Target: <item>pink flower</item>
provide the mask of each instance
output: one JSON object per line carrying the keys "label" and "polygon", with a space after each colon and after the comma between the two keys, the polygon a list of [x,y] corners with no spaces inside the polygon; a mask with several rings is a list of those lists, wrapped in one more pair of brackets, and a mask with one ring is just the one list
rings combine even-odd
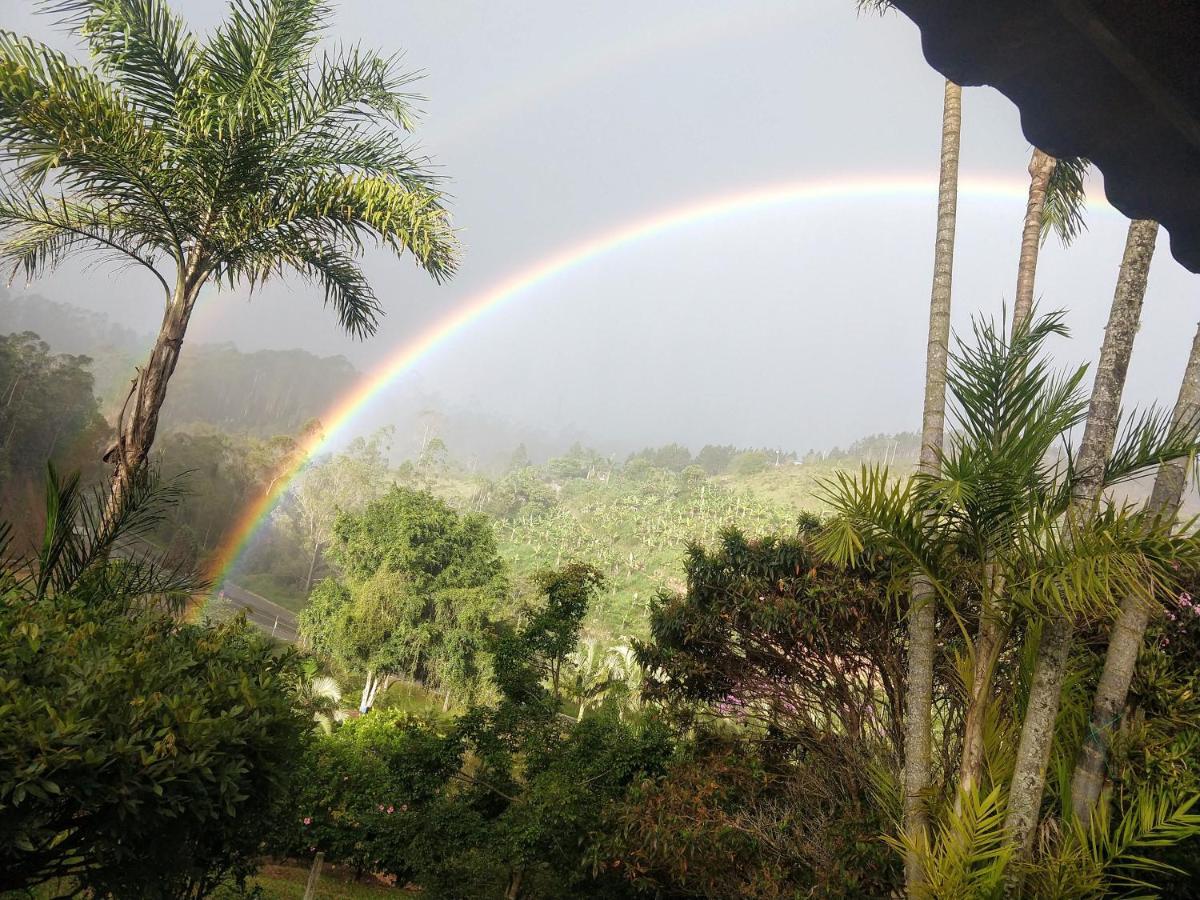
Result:
{"label": "pink flower", "polygon": [[378,811],[384,811],[384,807],[385,808],[383,804],[379,804],[378,807]]}
{"label": "pink flower", "polygon": [[304,817],[302,821],[305,826],[311,825],[312,820],[311,817]]}
{"label": "pink flower", "polygon": [[389,815],[393,813],[395,808],[391,805],[389,805],[386,810]]}

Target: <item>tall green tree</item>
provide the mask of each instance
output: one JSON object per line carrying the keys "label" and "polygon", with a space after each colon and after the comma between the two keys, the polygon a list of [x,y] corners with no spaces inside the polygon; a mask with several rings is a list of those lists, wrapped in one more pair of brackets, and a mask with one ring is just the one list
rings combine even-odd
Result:
{"label": "tall green tree", "polygon": [[355,513],[382,491],[387,468],[385,441],[391,436],[387,430],[375,433],[369,439],[357,438],[342,454],[319,460],[308,466],[289,490],[287,501],[276,512],[275,519],[283,524],[301,541],[308,556],[308,563],[303,585],[303,595],[309,594],[321,555],[333,535],[333,524],[342,512]]}
{"label": "tall green tree", "polygon": [[[950,335],[950,319],[961,131],[961,87],[947,78],[944,89],[937,218],[928,332],[919,470],[930,475],[936,474],[944,440],[946,381]],[[909,610],[904,753],[902,830],[916,840],[926,834],[929,822],[926,800],[931,778],[932,713],[936,636],[936,592],[924,574],[917,572],[910,585],[911,601]],[[918,856],[908,852],[905,861],[906,890],[911,897],[923,881]],[[892,8],[891,0],[857,0],[859,9],[883,12]]]}
{"label": "tall green tree", "polygon": [[[1051,232],[1055,232],[1065,247],[1069,245],[1086,225],[1083,215],[1085,200],[1084,180],[1089,163],[1081,158],[1053,159],[1035,148],[1029,169],[1031,179],[1019,261],[1012,324],[1013,335],[1024,329],[1032,310],[1037,262],[1041,245]],[[969,646],[969,674],[965,680],[968,698],[959,768],[960,795],[972,794],[980,784],[984,766],[985,732],[991,698],[989,694],[993,671],[1006,642],[1011,622],[1003,613],[1006,585],[995,566],[986,572],[976,636]]]}
{"label": "tall green tree", "polygon": [[485,648],[489,625],[508,590],[506,568],[497,551],[490,521],[479,515],[461,516],[433,495],[396,486],[357,513],[342,513],[335,522],[329,556],[342,573],[339,579],[327,579],[314,589],[311,603],[300,616],[301,634],[316,650],[328,654],[353,672],[367,675],[360,708],[369,710],[380,687],[391,677],[405,675],[444,691],[470,691],[478,677],[477,655]]}
{"label": "tall green tree", "polygon": [[397,59],[355,47],[318,51],[331,11],[321,0],[232,0],[226,20],[206,36],[195,36],[163,0],[42,0],[41,9],[56,15],[87,44],[94,65],[83,67],[45,45],[9,32],[0,32],[0,158],[8,169],[0,195],[0,259],[31,278],[86,250],[107,254],[147,271],[163,291],[164,311],[154,346],[134,380],[119,419],[116,443],[106,456],[114,465],[113,498],[119,498],[144,466],[193,311],[205,285],[257,285],[289,271],[320,287],[343,328],[358,337],[373,334],[382,308],[358,262],[369,245],[411,255],[437,281],[453,273],[457,246],[435,181],[402,136],[412,126],[411,76],[400,69]]}

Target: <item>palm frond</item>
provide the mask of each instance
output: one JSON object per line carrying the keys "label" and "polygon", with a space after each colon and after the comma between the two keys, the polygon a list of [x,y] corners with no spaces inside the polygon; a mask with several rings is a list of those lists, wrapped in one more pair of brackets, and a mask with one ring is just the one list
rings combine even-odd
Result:
{"label": "palm frond", "polygon": [[965,897],[987,900],[1004,896],[1004,872],[1013,854],[1013,848],[1004,829],[1005,806],[1001,789],[997,787],[983,797],[973,791],[962,795],[958,809],[949,811],[941,817],[932,836],[926,833],[888,840],[896,849],[915,854],[920,861],[925,881],[915,887],[914,896],[931,900]]}
{"label": "palm frond", "polygon": [[1180,870],[1140,852],[1149,848],[1171,846],[1200,834],[1200,815],[1192,811],[1200,797],[1194,796],[1178,801],[1168,793],[1144,791],[1136,796],[1117,822],[1113,822],[1112,803],[1107,795],[1097,804],[1089,825],[1085,827],[1076,819],[1071,820],[1070,840],[1079,848],[1090,865],[1106,876],[1111,888],[1133,890],[1154,890],[1154,884],[1147,878]]}
{"label": "palm frond", "polygon": [[330,13],[330,7],[321,0],[231,0],[228,18],[216,31],[201,51],[201,57],[214,102],[213,112],[219,117],[222,132],[237,132],[241,123],[272,113],[295,86],[311,53],[317,44]]}
{"label": "palm frond", "polygon": [[1103,484],[1108,487],[1148,474],[1164,463],[1183,458],[1195,458],[1200,450],[1200,416],[1176,418],[1170,410],[1160,410],[1152,407],[1145,410],[1135,411],[1128,417],[1124,417],[1120,434],[1106,464]]}
{"label": "palm frond", "polygon": [[157,232],[135,217],[110,205],[94,205],[61,195],[54,198],[10,187],[0,191],[0,265],[9,265],[13,274],[20,270],[28,280],[55,268],[74,251],[85,247],[119,255],[151,271],[169,296],[172,287],[155,265],[155,257],[165,249]]}
{"label": "palm frond", "polygon": [[352,335],[360,338],[374,334],[381,311],[381,306],[360,266],[353,259],[333,248],[302,245],[292,251],[292,267],[303,276],[319,284],[324,290],[326,304],[334,308],[342,328]]}
{"label": "palm frond", "polygon": [[182,99],[197,71],[197,44],[183,22],[163,0],[43,0],[43,10],[60,16],[63,24],[83,35],[101,71],[113,78],[137,104],[139,112],[150,117],[157,127],[177,128]]}
{"label": "palm frond", "polygon": [[384,246],[400,256],[407,250],[437,282],[453,274],[457,264],[457,242],[439,195],[429,190],[411,190],[393,179],[356,175],[327,176],[322,176],[262,198],[247,198],[246,220],[259,224],[261,231],[238,239],[238,245],[219,255],[215,274],[228,280],[245,277],[255,282],[274,265],[274,251],[297,245],[331,245],[357,252],[367,245]]}
{"label": "palm frond", "polygon": [[[915,500],[914,478],[894,478],[885,465],[863,465],[857,475],[838,471],[831,480],[822,480],[817,484],[818,496],[831,507],[833,513],[817,536],[814,546],[819,553],[836,564],[844,566],[855,564],[874,554],[885,554],[895,559],[899,573],[925,575],[941,593],[948,593],[940,563],[941,550],[926,512]],[[905,574],[897,574],[900,581],[907,581]]]}
{"label": "palm frond", "polygon": [[123,559],[105,574],[119,580],[128,595],[175,594],[194,584],[194,579],[177,568],[163,565],[153,552],[139,550],[129,543],[145,536],[162,521],[169,507],[179,501],[182,491],[176,483],[160,484],[152,474],[143,474],[115,503],[106,490],[98,489],[89,495],[81,488],[77,474],[62,479],[51,465],[47,473],[46,496],[46,521],[41,544],[30,566],[33,595],[39,597],[71,591],[99,567],[108,568],[109,558],[119,549]]}
{"label": "palm frond", "polygon": [[1085,178],[1091,162],[1081,157],[1066,157],[1058,159],[1048,182],[1041,224],[1041,233],[1043,242],[1052,230],[1067,247],[1087,228],[1083,214],[1086,204]]}

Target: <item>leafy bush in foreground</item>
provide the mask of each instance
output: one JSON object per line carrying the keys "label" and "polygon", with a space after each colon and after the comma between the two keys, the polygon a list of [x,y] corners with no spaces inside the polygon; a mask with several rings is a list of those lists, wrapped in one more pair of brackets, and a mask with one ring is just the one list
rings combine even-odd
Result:
{"label": "leafy bush in foreground", "polygon": [[158,568],[152,561],[109,558],[120,537],[143,532],[157,522],[164,495],[147,486],[130,493],[120,508],[106,513],[103,498],[90,505],[81,497],[76,479],[61,483],[51,474],[45,541],[37,558],[7,561],[0,531],[0,658],[0,891],[23,889],[64,877],[97,896],[202,897],[222,878],[247,875],[309,723],[293,709],[294,655],[280,654],[242,619],[215,627],[182,623],[164,610],[168,598],[189,587],[189,577]]}

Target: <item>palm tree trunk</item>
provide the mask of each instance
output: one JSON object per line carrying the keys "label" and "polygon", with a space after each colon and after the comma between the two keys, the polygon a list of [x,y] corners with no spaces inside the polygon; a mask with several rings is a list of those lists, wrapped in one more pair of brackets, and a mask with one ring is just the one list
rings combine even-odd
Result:
{"label": "palm tree trunk", "polygon": [[[995,666],[1007,637],[1008,627],[1000,615],[997,600],[1002,588],[997,584],[994,564],[985,561],[985,592],[981,603],[979,623],[973,650],[972,682],[969,686],[959,773],[959,799],[980,786],[984,763],[984,728]],[[1032,311],[1037,265],[1040,251],[1043,216],[1049,181],[1056,165],[1054,158],[1035,148],[1028,167],[1030,183],[1019,258],[1012,326],[1013,334],[1026,323]]]}
{"label": "palm tree trunk", "polygon": [[[945,81],[937,222],[930,310],[920,464],[923,471],[937,471],[944,438],[945,402],[961,127],[961,86]],[[908,626],[908,663],[904,733],[904,775],[903,826],[905,834],[915,839],[929,827],[926,797],[930,781],[931,761],[933,678],[936,643],[935,594],[927,578],[915,577],[912,584]],[[923,879],[919,858],[915,853],[906,853],[905,872],[908,895],[914,895]]]}
{"label": "palm tree trunk", "polygon": [[161,408],[166,396],[168,383],[176,367],[184,338],[204,276],[196,265],[192,265],[183,273],[165,311],[158,335],[145,365],[138,370],[129,395],[118,417],[116,442],[103,457],[114,466],[110,492],[110,510],[117,507],[144,468],[156,434]]}
{"label": "palm tree trunk", "polygon": [[1032,309],[1037,265],[1041,242],[1042,222],[1048,186],[1056,164],[1056,159],[1035,148],[1028,167],[1030,183],[1020,251],[1016,292],[1014,296],[1013,319],[1014,330],[1028,317]]}
{"label": "palm tree trunk", "polygon": [[[1069,520],[1080,521],[1090,515],[1102,489],[1104,470],[1115,440],[1120,403],[1133,343],[1138,328],[1157,231],[1156,223],[1138,220],[1131,223],[1094,380],[1085,430],[1077,462],[1077,474]],[[1018,877],[1020,859],[1031,850],[1040,811],[1059,703],[1075,627],[1068,615],[1052,615],[1044,624],[1019,743],[1005,826],[1017,850],[1017,864],[1012,867],[1014,881]]]}
{"label": "palm tree trunk", "polygon": [[[1152,608],[1153,598],[1130,596],[1124,601],[1111,631],[1104,666],[1096,689],[1088,732],[1073,774],[1071,795],[1074,811],[1084,825],[1088,824],[1103,787],[1107,755],[1112,732],[1123,711]],[[1186,480],[1186,460],[1180,459],[1165,463],[1160,467],[1149,503],[1150,510],[1155,514],[1173,517],[1179,509]],[[1177,426],[1195,422],[1200,410],[1200,329],[1197,330],[1172,418]]]}
{"label": "palm tree trunk", "polygon": [[1008,634],[1008,625],[999,611],[998,599],[1004,588],[1004,579],[994,563],[984,563],[984,594],[981,604],[980,618],[974,649],[971,683],[969,687],[963,733],[963,744],[959,773],[959,793],[955,805],[959,810],[962,797],[975,791],[981,783],[985,759],[984,732],[987,710],[991,697],[994,671]]}

